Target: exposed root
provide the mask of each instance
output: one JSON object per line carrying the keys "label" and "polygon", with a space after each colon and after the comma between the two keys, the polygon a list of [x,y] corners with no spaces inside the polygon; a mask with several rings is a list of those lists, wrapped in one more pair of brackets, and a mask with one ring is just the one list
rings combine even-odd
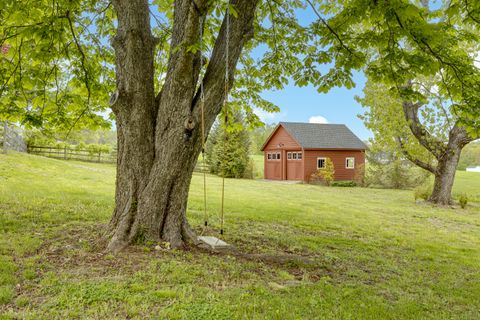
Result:
{"label": "exposed root", "polygon": [[184,221],[182,225],[182,235],[184,239],[185,242],[189,244],[195,245],[195,246],[201,243],[198,239],[198,237],[197,235],[190,226],[187,220],[185,218]]}
{"label": "exposed root", "polygon": [[117,253],[121,251],[128,246],[128,242],[118,238],[115,236],[114,236],[109,243],[105,251],[109,253],[117,254]]}

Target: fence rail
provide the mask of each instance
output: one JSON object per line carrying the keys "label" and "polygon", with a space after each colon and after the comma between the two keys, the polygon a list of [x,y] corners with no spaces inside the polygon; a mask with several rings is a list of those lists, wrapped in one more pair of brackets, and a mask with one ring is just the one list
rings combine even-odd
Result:
{"label": "fence rail", "polygon": [[71,149],[67,147],[63,147],[35,146],[28,146],[27,152],[33,154],[57,159],[66,160],[73,160],[90,162],[105,163],[116,163],[117,155],[116,149],[110,152],[104,151],[95,151],[83,149]]}

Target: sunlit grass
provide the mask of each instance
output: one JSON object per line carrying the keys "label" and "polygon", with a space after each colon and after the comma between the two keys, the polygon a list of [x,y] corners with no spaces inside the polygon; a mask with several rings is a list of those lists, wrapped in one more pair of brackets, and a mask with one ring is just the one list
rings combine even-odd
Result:
{"label": "sunlit grass", "polygon": [[[131,248],[117,256],[103,254],[102,234],[113,208],[115,170],[114,166],[56,160],[14,153],[0,156],[0,314],[7,318],[54,319],[74,318],[117,319],[133,318],[204,319],[384,319],[480,319],[480,174],[459,172],[454,193],[467,193],[471,201],[466,209],[435,208],[427,204],[415,204],[412,191],[353,188],[338,188],[248,180],[226,180],[225,240],[237,247],[240,252],[278,257],[290,256],[303,257],[313,263],[259,261],[224,255],[212,255],[198,250],[182,251],[154,250],[155,244],[149,243]],[[195,174],[192,181],[188,211],[189,221],[200,234],[203,230],[202,175]],[[208,175],[208,218],[211,228],[204,233],[218,236],[221,179]]]}

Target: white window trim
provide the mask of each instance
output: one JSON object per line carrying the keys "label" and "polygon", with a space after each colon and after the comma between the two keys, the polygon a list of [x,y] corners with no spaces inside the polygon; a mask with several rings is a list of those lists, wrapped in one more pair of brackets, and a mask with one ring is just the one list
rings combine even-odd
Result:
{"label": "white window trim", "polygon": [[[326,166],[326,157],[317,157],[317,169],[324,169]],[[323,159],[324,161],[324,167],[319,167],[319,160],[320,160]]]}
{"label": "white window trim", "polygon": [[[296,151],[292,152],[287,152],[287,160],[294,161],[301,161],[303,157],[303,153],[300,151]],[[300,159],[299,157],[300,154]]]}
{"label": "white window trim", "polygon": [[278,152],[274,151],[272,152],[267,152],[267,161],[280,161],[281,159],[281,152]]}
{"label": "white window trim", "polygon": [[[346,157],[345,164],[345,168],[348,169],[354,169],[355,167],[355,157]],[[349,159],[352,160],[353,165],[352,167],[348,167],[348,161]]]}

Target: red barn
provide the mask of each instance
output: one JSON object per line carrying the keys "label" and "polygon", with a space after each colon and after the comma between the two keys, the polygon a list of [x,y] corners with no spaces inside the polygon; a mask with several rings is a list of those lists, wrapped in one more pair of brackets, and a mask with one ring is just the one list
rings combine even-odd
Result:
{"label": "red barn", "polygon": [[327,158],[332,160],[335,170],[335,180],[353,180],[359,167],[365,163],[365,155],[366,145],[343,124],[326,124],[306,123],[280,122],[266,141],[261,149],[264,153],[264,178],[276,180],[295,180],[308,181],[311,174],[324,166]]}

